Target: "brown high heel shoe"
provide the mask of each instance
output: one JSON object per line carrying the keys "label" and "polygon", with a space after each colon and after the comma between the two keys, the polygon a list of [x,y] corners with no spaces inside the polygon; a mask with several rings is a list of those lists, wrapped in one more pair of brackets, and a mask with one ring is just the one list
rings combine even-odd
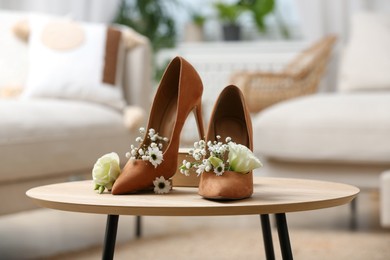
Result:
{"label": "brown high heel shoe", "polygon": [[[187,117],[192,110],[194,112],[200,138],[204,138],[204,130],[202,121],[201,104],[201,98],[203,91],[203,86],[200,77],[191,64],[181,57],[176,57],[170,63],[166,69],[155,96],[149,118],[147,130],[152,129],[161,136],[169,138],[167,144],[162,147],[162,162],[155,166],[151,162],[140,159],[130,159],[115,182],[111,191],[114,195],[131,193],[152,188],[154,179],[163,176],[166,180],[175,174],[177,167],[178,154],[181,131]],[[151,143],[146,137],[141,145],[147,146]]]}
{"label": "brown high heel shoe", "polygon": [[[235,85],[229,85],[221,93],[216,102],[213,111],[211,115],[207,133],[206,140],[212,142],[217,141],[217,134],[222,141],[229,137],[236,143],[245,146],[253,151],[253,138],[251,118],[245,103],[244,98],[240,90]],[[221,176],[217,176],[214,172],[202,172],[199,186],[199,195],[208,199],[241,199],[250,197],[253,192],[253,176],[252,171],[243,174],[234,171],[226,170]]]}

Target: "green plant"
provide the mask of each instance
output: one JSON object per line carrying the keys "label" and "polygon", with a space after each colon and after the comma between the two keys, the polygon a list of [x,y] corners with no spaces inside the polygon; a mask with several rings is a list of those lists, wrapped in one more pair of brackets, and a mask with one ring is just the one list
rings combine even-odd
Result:
{"label": "green plant", "polygon": [[122,0],[119,9],[115,22],[121,24],[126,25],[132,28],[149,39],[153,47],[153,50],[156,52],[162,48],[174,47],[176,40],[176,30],[174,16],[171,12],[173,6],[168,6],[177,2],[174,0],[163,0],[165,1],[157,0]]}
{"label": "green plant", "polygon": [[199,13],[193,12],[191,16],[191,19],[194,24],[200,27],[204,27],[203,26],[206,20],[206,17],[203,15]]}
{"label": "green plant", "polygon": [[236,3],[229,4],[220,2],[218,2],[214,4],[214,6],[218,12],[218,16],[221,21],[225,23],[232,24],[236,24],[239,16],[240,16],[245,9],[243,6],[239,5]]}
{"label": "green plant", "polygon": [[275,7],[275,0],[240,0],[237,4],[244,7],[244,8],[252,13],[252,16],[259,31],[263,32],[266,31],[266,26],[264,21],[266,16],[274,11]]}

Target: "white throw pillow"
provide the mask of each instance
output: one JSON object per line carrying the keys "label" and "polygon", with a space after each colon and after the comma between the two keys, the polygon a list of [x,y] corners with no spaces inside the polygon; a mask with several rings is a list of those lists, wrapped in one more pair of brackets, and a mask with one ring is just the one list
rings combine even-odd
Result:
{"label": "white throw pillow", "polygon": [[[95,102],[113,107],[121,110],[125,105],[121,86],[116,72],[118,68],[118,55],[121,43],[120,32],[109,34],[114,30],[102,24],[98,24],[75,22],[68,19],[53,19],[34,15],[29,18],[30,27],[29,44],[29,70],[25,90],[22,97],[27,98],[33,97],[74,99]],[[111,35],[114,35],[114,40],[110,39]],[[106,66],[109,62],[111,67]]]}
{"label": "white throw pillow", "polygon": [[339,90],[343,91],[364,90],[377,90],[390,89],[390,15],[368,13],[356,13],[352,18],[350,39],[347,45],[343,56],[339,78]]}

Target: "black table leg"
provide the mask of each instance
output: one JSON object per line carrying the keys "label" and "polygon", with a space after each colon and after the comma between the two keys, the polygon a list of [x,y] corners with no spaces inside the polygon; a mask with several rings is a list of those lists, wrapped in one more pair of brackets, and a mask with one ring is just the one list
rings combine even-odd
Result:
{"label": "black table leg", "polygon": [[357,229],[357,197],[351,201],[350,206],[350,228],[352,231],[356,231]]}
{"label": "black table leg", "polygon": [[274,260],[275,258],[273,243],[272,238],[271,228],[270,224],[269,215],[267,214],[263,214],[265,215],[260,215],[262,229],[263,239],[265,249],[266,259],[269,260]]}
{"label": "black table leg", "polygon": [[136,230],[135,234],[137,239],[139,239],[141,237],[142,233],[142,223],[141,216],[136,216]]}
{"label": "black table leg", "polygon": [[105,260],[112,260],[114,255],[116,239],[118,223],[119,215],[107,215],[106,231],[104,245],[102,259]]}
{"label": "black table leg", "polygon": [[289,235],[285,213],[277,213],[279,214],[275,214],[276,221],[279,239],[281,249],[282,257],[284,260],[289,259],[287,260],[293,259],[293,258],[289,236]]}

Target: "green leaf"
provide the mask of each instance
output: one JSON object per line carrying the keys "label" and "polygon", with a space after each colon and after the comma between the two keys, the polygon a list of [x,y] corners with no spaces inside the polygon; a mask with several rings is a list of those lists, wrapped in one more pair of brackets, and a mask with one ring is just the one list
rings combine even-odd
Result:
{"label": "green leaf", "polygon": [[219,166],[221,162],[222,163],[224,162],[219,158],[214,156],[210,156],[208,159],[213,166],[215,168]]}
{"label": "green leaf", "polygon": [[105,188],[104,186],[100,186],[98,190],[99,194],[102,194],[104,192]]}

